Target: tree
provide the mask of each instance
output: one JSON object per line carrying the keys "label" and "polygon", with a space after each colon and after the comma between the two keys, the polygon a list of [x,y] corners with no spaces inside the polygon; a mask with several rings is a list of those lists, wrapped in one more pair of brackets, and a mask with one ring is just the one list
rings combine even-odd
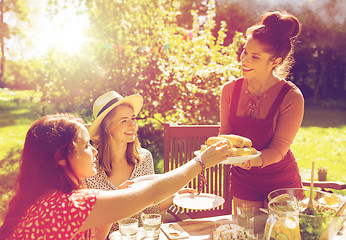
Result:
{"label": "tree", "polygon": [[259,17],[267,11],[276,11],[280,9],[285,10],[297,16],[302,24],[302,31],[296,43],[294,56],[295,60],[289,79],[298,85],[303,92],[305,98],[311,98],[315,100],[329,100],[327,99],[340,100],[345,99],[346,83],[345,71],[346,53],[346,18],[344,12],[344,1],[340,0],[310,1],[265,1],[251,0],[243,1],[239,0],[225,1],[218,1],[216,18],[217,24],[221,21],[226,21],[228,28],[228,35],[225,40],[226,45],[232,42],[233,35],[234,31],[245,32],[247,28],[259,20]]}
{"label": "tree", "polygon": [[[333,16],[338,13],[338,4],[341,2],[333,0],[334,1],[328,1],[323,5],[316,6],[314,12],[308,4],[306,4],[304,14],[298,16],[303,24],[303,30],[299,40],[299,44],[296,50],[296,63],[293,71],[295,78],[305,89],[309,89],[309,96],[315,100],[322,99],[342,99],[345,95],[345,75],[346,43],[345,18],[339,22],[333,20]],[[318,12],[324,12],[323,17],[320,16]]]}
{"label": "tree", "polygon": [[[219,32],[220,38],[213,37],[212,31],[215,27],[215,4],[212,0],[206,6],[206,22],[202,27],[197,18],[198,13],[193,11],[194,20],[192,29],[180,28],[176,23],[177,12],[176,1],[156,0],[132,0],[126,1],[86,0],[85,5],[91,21],[90,32],[92,39],[89,51],[91,61],[102,70],[102,74],[98,75],[94,81],[101,84],[96,84],[90,94],[95,97],[109,90],[116,90],[125,96],[134,93],[140,93],[146,100],[142,117],[155,119],[161,122],[166,121],[205,123],[218,121],[218,96],[221,85],[232,76],[239,76],[239,67],[235,48],[239,47],[239,40],[228,47],[223,47],[225,24]],[[98,71],[94,68],[89,71]],[[69,95],[69,90],[65,88],[66,91]],[[238,35],[238,40],[242,39]]]}
{"label": "tree", "polygon": [[20,28],[15,26],[10,27],[8,23],[4,21],[6,15],[10,15],[12,18],[16,18],[19,21],[27,21],[28,8],[26,4],[27,4],[26,0],[0,0],[0,46],[1,50],[0,71],[0,87],[3,87],[4,83],[5,59],[5,40],[10,38],[12,36],[20,34]]}
{"label": "tree", "polygon": [[[53,55],[43,62],[52,66],[43,66],[44,71],[40,75],[40,81],[45,83],[46,95],[46,102],[50,100],[50,106],[54,102],[56,106],[62,106],[59,99],[69,99],[71,109],[73,105],[80,111],[83,106],[91,110],[92,100],[109,90],[115,90],[124,96],[139,92],[144,98],[144,106],[139,115],[140,120],[139,136],[143,135],[143,146],[151,150],[155,159],[160,159],[160,153],[162,146],[163,122],[199,124],[214,123],[219,122],[219,97],[222,84],[232,78],[240,76],[240,65],[237,59],[238,48],[243,42],[243,35],[237,34],[232,44],[224,47],[226,24],[222,22],[217,38],[212,33],[216,25],[214,20],[215,14],[215,1],[209,1],[204,12],[206,21],[202,26],[198,21],[198,11],[192,11],[193,21],[190,28],[179,27],[176,18],[178,14],[177,1],[173,0],[124,0],[120,1],[106,0],[80,0],[80,4],[85,4],[86,12],[90,18],[90,28],[89,33],[91,40],[88,49],[84,49],[81,54],[91,62],[82,72],[73,59],[69,60],[63,57],[54,60]],[[61,66],[70,66],[72,64],[77,67],[72,69],[74,73],[83,72],[83,77],[78,80],[78,74],[60,74]],[[69,81],[90,83],[79,88],[84,92],[78,91],[78,97],[70,98],[75,90]]]}

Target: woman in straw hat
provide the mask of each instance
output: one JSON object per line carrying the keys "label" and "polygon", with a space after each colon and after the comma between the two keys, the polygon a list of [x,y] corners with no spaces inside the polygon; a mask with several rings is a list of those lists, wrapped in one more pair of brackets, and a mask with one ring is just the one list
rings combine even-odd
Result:
{"label": "woman in straw hat", "polygon": [[[110,91],[97,98],[93,107],[93,112],[95,119],[89,128],[89,132],[92,140],[99,153],[98,158],[98,174],[86,180],[87,187],[105,190],[114,190],[125,187],[130,183],[125,181],[142,176],[155,174],[152,155],[148,150],[141,148],[137,134],[137,125],[135,119],[142,107],[143,103],[143,97],[137,94],[129,96],[124,98],[115,91]],[[149,207],[142,212],[147,213],[156,213],[165,214],[165,209],[169,207],[172,202],[172,197],[163,202]],[[134,217],[141,223],[141,213],[137,213]],[[114,223],[110,232],[112,232],[118,229],[118,224]]]}
{"label": "woman in straw hat", "polygon": [[132,215],[150,205],[155,204],[167,198],[185,185],[202,170],[210,167],[224,160],[229,152],[228,148],[224,146],[214,145],[208,148],[201,156],[170,172],[160,175],[149,184],[144,184],[140,187],[136,187],[115,191],[104,191],[96,189],[82,189],[81,180],[97,173],[95,164],[97,151],[90,143],[90,137],[82,119],[69,114],[56,114],[43,117],[36,121],[30,128],[27,133],[21,157],[20,170],[16,183],[15,193],[8,206],[8,210],[4,217],[4,222],[0,229],[0,239],[68,239],[72,240],[99,239],[105,239],[106,235],[111,224]]}

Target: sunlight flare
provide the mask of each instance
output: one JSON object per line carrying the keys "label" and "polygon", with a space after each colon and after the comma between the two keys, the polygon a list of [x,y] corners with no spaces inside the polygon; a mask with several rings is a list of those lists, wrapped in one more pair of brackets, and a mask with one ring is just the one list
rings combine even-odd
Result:
{"label": "sunlight flare", "polygon": [[32,42],[32,49],[34,55],[41,55],[52,49],[59,50],[65,52],[69,54],[73,54],[79,51],[84,45],[88,39],[85,34],[85,32],[89,25],[89,20],[86,14],[78,14],[76,9],[71,8],[71,9],[62,10],[56,15],[50,18],[42,14],[37,21],[36,25],[33,31]]}

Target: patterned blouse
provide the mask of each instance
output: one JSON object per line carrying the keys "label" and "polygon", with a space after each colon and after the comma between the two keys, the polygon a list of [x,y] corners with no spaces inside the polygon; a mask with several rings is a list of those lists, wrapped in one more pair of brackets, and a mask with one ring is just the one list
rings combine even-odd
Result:
{"label": "patterned blouse", "polygon": [[[146,149],[141,148],[140,152],[140,156],[142,160],[140,164],[134,168],[134,169],[129,180],[142,176],[155,174],[153,160],[151,152]],[[115,190],[118,188],[112,184],[108,179],[106,174],[104,170],[98,169],[98,173],[94,176],[86,179],[85,181],[88,188],[91,188],[105,190]],[[166,211],[161,211],[159,204],[155,204],[143,210],[143,212],[147,214],[152,213],[159,213],[163,216]],[[139,225],[142,226],[141,216],[141,212],[138,213],[131,217],[136,218],[139,220]],[[114,223],[109,233],[111,233],[119,229],[118,223]]]}
{"label": "patterned blouse", "polygon": [[98,193],[98,190],[92,189],[81,189],[68,194],[60,192],[54,192],[43,199],[37,202],[30,207],[20,221],[10,239],[33,239],[37,240],[48,239],[62,239],[81,240],[90,239],[92,234],[90,230],[77,233],[79,229],[89,214],[95,204]]}

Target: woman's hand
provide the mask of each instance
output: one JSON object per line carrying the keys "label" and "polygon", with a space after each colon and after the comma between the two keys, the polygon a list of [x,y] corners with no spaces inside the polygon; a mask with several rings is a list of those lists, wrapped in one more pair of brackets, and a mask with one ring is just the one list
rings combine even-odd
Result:
{"label": "woman's hand", "polygon": [[239,163],[235,163],[231,165],[235,166],[240,167],[240,168],[248,170],[251,168],[251,163],[249,159],[248,161]]}
{"label": "woman's hand", "polygon": [[194,193],[197,191],[195,189],[191,188],[183,188],[179,190],[176,194],[190,193]]}
{"label": "woman's hand", "polygon": [[215,165],[227,159],[227,157],[230,153],[230,149],[226,141],[220,141],[210,146],[204,151],[203,152],[200,157],[203,162],[207,168]]}
{"label": "woman's hand", "polygon": [[181,189],[165,200],[161,202],[160,202],[159,206],[160,204],[160,210],[168,209],[173,203],[173,199],[174,197],[180,195],[178,194],[189,193],[195,193],[196,191],[195,189],[191,188],[183,188]]}
{"label": "woman's hand", "polygon": [[118,190],[123,189],[125,189],[131,187],[132,184],[134,184],[134,181],[130,180],[128,180],[122,183],[118,186]]}
{"label": "woman's hand", "polygon": [[176,194],[175,192],[174,197],[180,195],[178,194],[191,193],[196,193],[196,190],[192,188],[184,188],[180,189]]}

